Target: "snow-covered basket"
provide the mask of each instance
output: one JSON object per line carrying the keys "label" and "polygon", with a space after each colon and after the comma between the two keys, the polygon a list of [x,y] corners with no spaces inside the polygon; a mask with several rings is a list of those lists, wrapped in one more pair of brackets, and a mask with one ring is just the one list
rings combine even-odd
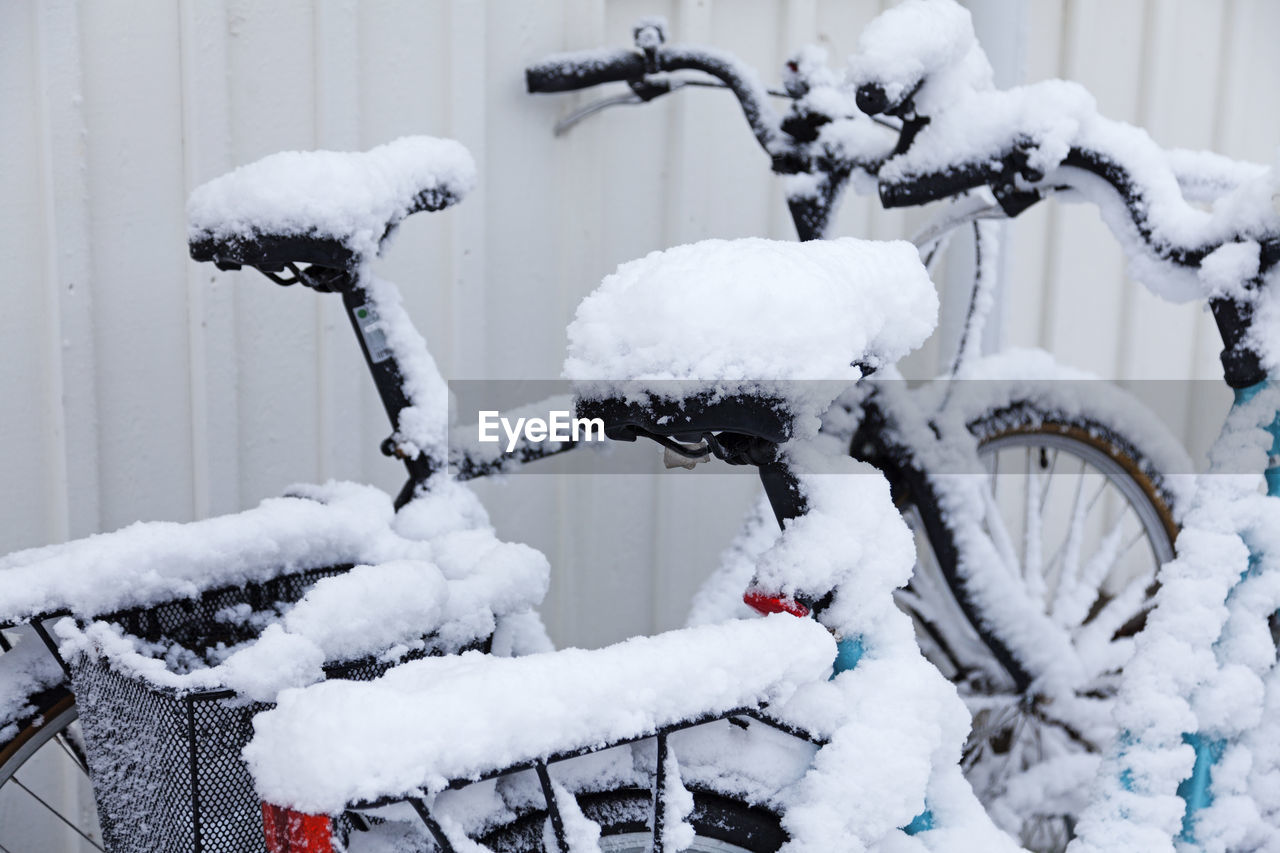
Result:
{"label": "snow-covered basket", "polygon": [[[428,633],[439,620],[446,582],[436,567],[427,561],[399,560],[384,565],[327,567],[292,573],[268,580],[208,591],[195,598],[121,611],[73,626],[68,619],[59,626],[80,714],[104,838],[112,851],[173,850],[238,853],[264,849],[261,809],[240,753],[252,734],[252,717],[271,706],[279,688],[325,679],[372,680],[400,661],[460,650],[455,638]],[[421,591],[382,614],[377,631],[362,630],[364,638],[338,636],[356,627],[342,618],[332,625],[333,603],[376,595],[388,588],[399,592],[412,587]],[[475,638],[461,648],[488,648],[490,637]]]}

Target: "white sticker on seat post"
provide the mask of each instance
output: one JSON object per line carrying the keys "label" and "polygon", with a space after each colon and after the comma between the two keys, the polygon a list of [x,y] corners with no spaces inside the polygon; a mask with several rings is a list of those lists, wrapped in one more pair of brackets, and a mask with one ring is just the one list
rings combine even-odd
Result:
{"label": "white sticker on seat post", "polygon": [[383,361],[391,357],[392,353],[385,333],[384,326],[372,302],[367,302],[355,309],[355,314],[357,325],[369,355],[370,361],[375,364]]}

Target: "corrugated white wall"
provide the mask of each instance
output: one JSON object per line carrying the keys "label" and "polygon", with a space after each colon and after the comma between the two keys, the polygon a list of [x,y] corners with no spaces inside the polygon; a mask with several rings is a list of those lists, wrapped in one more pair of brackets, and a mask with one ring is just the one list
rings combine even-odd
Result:
{"label": "corrugated white wall", "polygon": [[[615,264],[657,248],[709,236],[792,235],[777,182],[724,92],[687,90],[665,102],[607,112],[556,140],[549,128],[583,96],[531,97],[523,92],[522,66],[550,51],[626,43],[637,16],[665,13],[676,40],[707,43],[738,53],[771,80],[792,47],[817,41],[840,60],[882,4],[876,0],[314,0],[202,0],[195,2],[9,0],[0,5],[0,263],[4,278],[0,342],[0,551],[116,528],[137,519],[190,519],[249,506],[296,481],[340,476],[396,486],[401,472],[375,449],[387,431],[338,304],[304,290],[276,288],[254,273],[221,273],[186,260],[183,203],[192,187],[236,165],[284,148],[362,148],[411,132],[454,137],[469,147],[480,165],[481,188],[458,208],[409,220],[385,263],[449,377],[550,378],[558,374],[567,323],[578,300]],[[1062,75],[1091,87],[1105,114],[1145,125],[1166,146],[1208,147],[1233,156],[1269,162],[1280,136],[1280,4],[1266,1],[973,0],[976,22],[1004,84]],[[525,476],[481,487],[503,533],[543,547],[557,568],[546,611],[558,640],[590,644],[675,623],[755,489],[748,477],[699,475],[598,479]],[[1195,306],[1167,306],[1125,280],[1119,252],[1090,208],[1044,207],[1012,225],[1002,339],[1046,346],[1070,362],[1111,377],[1216,376],[1216,335]],[[902,236],[917,213],[880,213],[872,201],[854,198],[843,209],[840,232],[873,237]],[[935,345],[916,358],[916,372],[928,372],[948,351]],[[943,303],[959,308],[964,293],[953,287]]]}

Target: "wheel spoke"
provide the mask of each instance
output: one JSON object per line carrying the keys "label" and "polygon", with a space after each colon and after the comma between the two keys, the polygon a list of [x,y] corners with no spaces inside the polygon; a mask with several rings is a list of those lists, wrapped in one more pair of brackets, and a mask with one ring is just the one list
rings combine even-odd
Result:
{"label": "wheel spoke", "polygon": [[1078,574],[1087,513],[1086,506],[1083,500],[1085,475],[1087,464],[1082,458],[1074,492],[1066,536],[1050,561],[1050,568],[1057,567],[1056,594],[1060,595],[1071,590],[1076,582]]}
{"label": "wheel spoke", "polygon": [[1012,578],[1018,577],[1018,560],[1012,539],[1000,513],[993,491],[984,491],[983,496],[985,507],[985,520],[987,529],[1002,564],[1007,574]]}
{"label": "wheel spoke", "polygon": [[1077,644],[1091,646],[1111,641],[1114,635],[1130,620],[1140,613],[1148,596],[1148,591],[1154,579],[1154,572],[1145,572],[1130,580],[1120,592],[1106,603],[1092,618],[1075,628],[1075,637]]}
{"label": "wheel spoke", "polygon": [[[974,435],[980,435],[981,486],[982,537],[956,545],[967,549],[958,558],[973,562],[972,571],[996,572],[988,582],[1009,585],[1058,624],[1085,664],[1081,680],[1060,697],[1039,696],[1034,682],[1028,691],[1011,693],[1002,681],[982,677],[994,658],[990,630],[969,620],[942,564],[927,578],[912,581],[911,595],[902,601],[914,615],[922,647],[941,664],[945,645],[968,630],[973,637],[951,649],[973,655],[974,666],[959,669],[953,678],[975,720],[961,760],[963,769],[984,804],[1015,790],[1019,775],[1042,768],[1039,779],[1057,759],[1097,752],[1112,726],[1115,675],[1125,667],[1132,649],[1131,628],[1145,614],[1155,570],[1169,541],[1168,512],[1151,477],[1132,473],[1145,470],[1140,457],[1102,437],[1105,432],[1047,420],[1032,427],[984,432],[991,422],[975,422]],[[1011,801],[1014,837],[1035,838],[1033,849],[1061,851],[1072,836],[1073,806],[1025,790]],[[1027,479],[999,493],[1000,475],[1022,474]],[[955,627],[950,619],[932,622],[933,614],[951,615],[954,609],[962,623]],[[1151,551],[1136,550],[1145,539]],[[932,565],[922,553],[921,566]]]}
{"label": "wheel spoke", "polygon": [[98,843],[22,782],[16,775],[11,777],[11,781],[33,798],[56,818],[76,833],[96,849],[105,852],[103,847]]}
{"label": "wheel spoke", "polygon": [[54,740],[63,751],[83,774],[87,778],[91,775],[85,757],[81,754],[79,749],[74,747],[67,736],[65,732],[55,736]]}
{"label": "wheel spoke", "polygon": [[[1044,487],[1040,495],[1040,503],[1043,505],[1048,496],[1049,487],[1052,482],[1060,452],[1060,448],[1054,448],[1052,459],[1044,476]],[[1044,452],[1042,447],[1041,453]]]}
{"label": "wheel spoke", "polygon": [[1022,576],[1026,583],[1029,596],[1033,601],[1043,601],[1044,593],[1044,579],[1042,573],[1043,542],[1042,493],[1037,474],[1033,468],[1031,451],[1028,447],[1027,457],[1025,498],[1023,536],[1023,555]]}
{"label": "wheel spoke", "polygon": [[1102,583],[1123,554],[1121,544],[1125,515],[1120,516],[1103,537],[1094,553],[1079,572],[1079,579],[1069,594],[1058,596],[1054,603],[1053,615],[1058,624],[1068,628],[1082,624],[1086,621],[1101,591]]}

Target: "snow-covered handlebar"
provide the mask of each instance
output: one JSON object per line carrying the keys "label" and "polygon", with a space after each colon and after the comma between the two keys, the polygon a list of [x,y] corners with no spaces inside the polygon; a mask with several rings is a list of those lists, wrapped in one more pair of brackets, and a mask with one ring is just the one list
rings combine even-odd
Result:
{"label": "snow-covered handlebar", "polygon": [[645,58],[641,52],[628,49],[591,50],[554,54],[526,68],[526,86],[529,93],[556,93],[579,90],[611,82],[632,82],[642,80],[645,74]]}
{"label": "snow-covered handlebar", "polygon": [[659,44],[646,51],[622,49],[577,51],[552,55],[526,68],[526,83],[529,93],[557,93],[587,88],[609,82],[626,82],[645,101],[670,91],[670,87],[648,77],[655,74],[685,70],[701,71],[723,82],[736,96],[756,140],[775,162],[793,160],[797,153],[796,147],[788,143],[781,131],[781,119],[767,100],[768,94],[751,68],[729,54],[700,46],[668,45]]}
{"label": "snow-covered handlebar", "polygon": [[[1049,192],[1070,189],[1092,197],[1090,176],[1106,183],[1127,212],[1128,219],[1150,249],[1161,259],[1186,267],[1198,267],[1205,257],[1226,243],[1255,239],[1259,244],[1259,273],[1264,273],[1280,261],[1280,232],[1267,233],[1264,223],[1237,222],[1234,227],[1217,228],[1215,234],[1176,234],[1174,228],[1162,228],[1158,213],[1153,215],[1153,200],[1161,190],[1146,184],[1124,163],[1107,152],[1073,145],[1057,167],[1047,174],[1029,165],[1027,151],[1015,144],[999,158],[948,166],[931,172],[897,176],[881,176],[878,192],[885,207],[917,206],[981,186],[990,187],[1011,215]],[[1167,177],[1177,180],[1172,172]]]}
{"label": "snow-covered handlebar", "polygon": [[[995,89],[991,68],[975,37],[969,15],[958,3],[901,2],[867,26],[843,78],[815,65],[804,50],[790,62],[786,88],[792,104],[784,120],[767,102],[768,93],[750,68],[729,54],[700,46],[667,45],[660,24],[637,26],[635,49],[575,52],[548,57],[526,70],[530,92],[561,92],[613,81],[626,82],[639,100],[649,100],[678,87],[662,73],[688,69],[709,73],[734,92],[758,142],[770,156],[775,173],[806,173],[816,180],[788,185],[788,203],[802,240],[822,236],[851,174],[872,177],[885,207],[918,206],[988,187],[1006,215],[1014,216],[1042,198],[1065,190],[1096,205],[1131,261],[1130,272],[1160,296],[1177,301],[1208,298],[1223,333],[1228,382],[1249,384],[1261,378],[1261,364],[1245,342],[1261,287],[1280,267],[1280,180],[1276,171],[1203,153],[1164,150],[1140,129],[1099,116],[1093,97],[1079,85],[1053,80],[1007,90]],[[896,137],[874,127],[869,117],[889,115]]]}

